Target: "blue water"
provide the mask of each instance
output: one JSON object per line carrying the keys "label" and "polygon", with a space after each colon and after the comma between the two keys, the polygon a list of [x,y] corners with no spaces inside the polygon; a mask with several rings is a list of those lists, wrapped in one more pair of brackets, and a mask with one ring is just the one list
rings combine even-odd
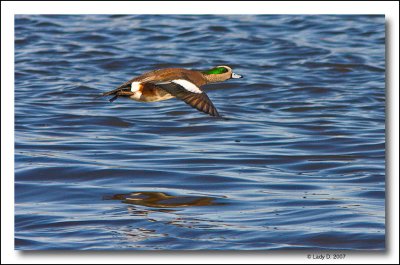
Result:
{"label": "blue water", "polygon": [[[385,16],[308,16],[270,15],[260,16],[142,15],[138,16],[112,15],[16,15],[15,23],[15,248],[21,250],[65,249],[78,250],[112,249],[135,250],[229,250],[316,249],[384,250],[385,244]],[[93,99],[98,94],[112,89],[133,77],[150,70],[169,67],[208,69],[217,65],[228,65],[246,78],[205,86],[205,90],[224,119],[212,118],[175,99],[154,103],[141,103],[125,99],[109,103],[107,98]]]}

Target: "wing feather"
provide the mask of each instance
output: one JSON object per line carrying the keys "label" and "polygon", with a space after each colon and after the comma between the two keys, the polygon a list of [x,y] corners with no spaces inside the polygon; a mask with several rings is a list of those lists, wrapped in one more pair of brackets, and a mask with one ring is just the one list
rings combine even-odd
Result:
{"label": "wing feather", "polygon": [[[182,100],[189,105],[197,109],[198,110],[208,114],[212,116],[220,117],[219,113],[209,98],[206,93],[192,83],[186,80],[173,80],[169,82],[155,83],[155,84],[177,98]],[[188,86],[187,88],[184,86]]]}

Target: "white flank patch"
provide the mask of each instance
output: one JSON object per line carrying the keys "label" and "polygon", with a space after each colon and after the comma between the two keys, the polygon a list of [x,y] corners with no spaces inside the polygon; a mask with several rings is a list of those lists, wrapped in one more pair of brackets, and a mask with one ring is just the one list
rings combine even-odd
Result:
{"label": "white flank patch", "polygon": [[176,80],[172,80],[172,82],[180,85],[186,89],[188,91],[199,94],[203,92],[197,87],[197,86],[190,82],[186,80],[178,79]]}
{"label": "white flank patch", "polygon": [[140,86],[141,82],[132,82],[131,85],[131,92],[135,92],[139,90],[140,88]]}
{"label": "white flank patch", "polygon": [[132,96],[131,94],[130,98],[137,101],[142,101],[141,99],[142,93],[139,91],[135,92]]}

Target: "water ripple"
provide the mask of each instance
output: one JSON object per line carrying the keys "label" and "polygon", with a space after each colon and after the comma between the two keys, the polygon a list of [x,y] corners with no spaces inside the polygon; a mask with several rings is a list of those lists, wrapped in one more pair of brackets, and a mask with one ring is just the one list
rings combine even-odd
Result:
{"label": "water ripple", "polygon": [[[15,248],[22,250],[69,249],[77,250],[126,249],[227,250],[308,249],[383,250],[385,244],[385,16],[245,15],[16,15],[15,23]],[[145,104],[122,99],[111,103],[106,99],[93,99],[100,93],[114,88],[132,77],[153,69],[171,67],[201,69],[227,64],[246,78],[204,86],[205,90],[224,118],[213,119],[176,100]]]}

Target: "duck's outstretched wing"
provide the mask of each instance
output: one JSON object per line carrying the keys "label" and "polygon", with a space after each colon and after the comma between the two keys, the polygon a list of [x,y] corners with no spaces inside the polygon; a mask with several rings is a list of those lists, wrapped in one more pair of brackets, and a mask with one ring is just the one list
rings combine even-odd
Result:
{"label": "duck's outstretched wing", "polygon": [[219,113],[205,92],[200,89],[196,85],[189,81],[181,79],[171,80],[173,81],[153,83],[163,89],[172,95],[179,99],[183,100],[184,102],[200,111],[216,117],[220,117]]}

